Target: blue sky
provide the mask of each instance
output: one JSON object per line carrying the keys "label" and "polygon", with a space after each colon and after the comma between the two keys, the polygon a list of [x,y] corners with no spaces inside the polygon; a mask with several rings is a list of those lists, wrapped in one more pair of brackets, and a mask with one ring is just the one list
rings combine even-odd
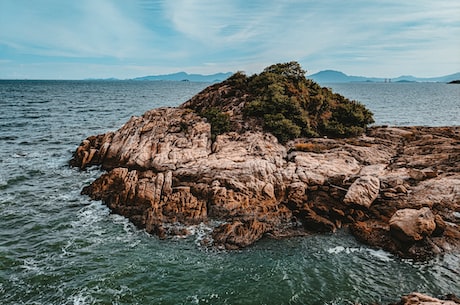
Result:
{"label": "blue sky", "polygon": [[278,0],[9,0],[0,0],[0,78],[59,79],[103,78],[107,77],[128,78],[185,71],[191,73],[211,74],[217,72],[244,71],[248,74],[257,73],[270,64],[294,60],[299,61],[309,74],[328,69],[340,70],[350,75],[393,77],[409,74],[425,78],[460,72],[460,1],[446,0],[429,1],[423,0],[349,0]]}

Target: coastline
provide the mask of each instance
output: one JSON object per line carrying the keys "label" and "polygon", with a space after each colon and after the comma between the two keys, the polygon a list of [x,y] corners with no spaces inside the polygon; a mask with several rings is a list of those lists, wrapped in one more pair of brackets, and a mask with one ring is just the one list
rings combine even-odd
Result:
{"label": "coastline", "polygon": [[[460,127],[409,127],[373,126],[366,129],[361,125],[346,127],[354,136],[346,138],[312,137],[287,137],[275,129],[275,135],[261,128],[268,126],[256,118],[248,118],[245,104],[261,107],[252,94],[261,88],[253,88],[245,95],[246,76],[238,75],[227,82],[211,86],[179,107],[159,108],[148,111],[140,117],[133,117],[117,131],[89,137],[76,150],[70,164],[83,170],[92,166],[100,166],[106,172],[81,191],[95,200],[101,200],[115,213],[125,216],[138,227],[161,238],[192,235],[187,226],[204,224],[209,228],[201,242],[201,247],[234,250],[250,246],[259,240],[268,237],[277,239],[314,233],[333,233],[344,227],[359,241],[377,249],[383,249],[403,258],[426,260],[459,249],[460,201],[459,151]],[[327,96],[342,102],[345,110],[349,102],[341,96],[332,94],[306,81],[309,86]],[[349,124],[339,117],[335,124]],[[313,103],[321,101],[318,95],[312,98]],[[323,132],[341,130],[325,128]],[[288,82],[285,87],[295,92]]]}
{"label": "coastline", "polygon": [[[241,135],[233,133],[220,135],[212,142],[209,123],[192,112],[177,108],[163,108],[150,111],[141,117],[134,117],[117,132],[87,138],[76,151],[72,164],[83,169],[98,164],[108,171],[83,191],[94,199],[101,200],[116,213],[126,216],[136,225],[161,237],[187,234],[174,226],[175,223],[192,224],[214,220],[224,221],[223,225],[216,227],[209,239],[214,246],[230,249],[245,247],[266,235],[274,237],[296,235],[303,231],[332,232],[341,227],[349,227],[358,240],[401,256],[423,259],[450,249],[458,249],[459,195],[458,144],[460,127],[371,127],[364,136],[347,139],[308,139],[307,143],[296,141],[281,145],[271,135],[258,132]],[[429,207],[427,229],[416,233],[414,228],[390,230],[390,221],[396,211],[407,209],[418,210]]]}
{"label": "coastline", "polygon": [[[79,143],[89,135],[116,130],[132,116],[163,105],[174,106],[179,101],[190,97],[203,88],[195,86],[191,92],[189,84],[178,83],[172,88],[161,83],[139,84],[124,83],[92,83],[92,91],[86,94],[87,86],[80,83],[62,83],[24,84],[23,90],[17,91],[14,85],[1,87],[11,89],[3,113],[4,127],[0,130],[6,145],[2,145],[2,214],[2,234],[7,247],[3,253],[8,261],[2,277],[4,293],[0,299],[7,303],[49,303],[51,298],[57,303],[65,303],[80,296],[80,302],[113,302],[114,298],[123,299],[125,303],[161,303],[188,303],[194,294],[205,303],[250,303],[285,304],[292,298],[298,302],[321,304],[377,303],[384,304],[396,302],[400,296],[415,290],[439,298],[450,293],[460,294],[460,288],[455,280],[458,276],[459,253],[450,253],[422,262],[399,258],[385,251],[360,244],[343,228],[334,233],[320,233],[278,240],[267,237],[240,251],[220,251],[200,245],[209,228],[203,225],[187,227],[193,235],[183,238],[179,236],[162,240],[136,228],[124,217],[114,214],[104,205],[80,194],[81,189],[103,174],[97,165],[82,171],[68,167],[68,161]],[[434,115],[444,119],[427,123],[451,122],[450,117],[434,111]],[[371,95],[378,105],[379,92],[372,91],[373,87],[363,86]],[[376,120],[382,124],[391,124],[394,116],[388,112],[386,120]],[[401,110],[396,105],[389,104],[395,113]],[[415,117],[410,123],[414,125],[421,121]],[[411,120],[414,112],[404,112]],[[17,111],[19,103],[24,107],[21,113]],[[400,119],[396,124],[401,125],[406,121]],[[418,103],[423,100],[416,94]]]}

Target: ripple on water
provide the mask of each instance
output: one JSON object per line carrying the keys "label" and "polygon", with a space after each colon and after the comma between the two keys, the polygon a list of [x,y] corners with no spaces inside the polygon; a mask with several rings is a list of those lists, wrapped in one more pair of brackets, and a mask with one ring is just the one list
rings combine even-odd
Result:
{"label": "ripple on water", "polygon": [[[416,290],[438,295],[453,293],[460,295],[459,278],[460,254],[451,254],[423,263],[399,259],[383,251],[370,249],[358,243],[344,231],[331,235],[320,235],[276,241],[265,239],[244,250],[230,252],[214,250],[201,246],[215,223],[186,227],[193,235],[179,239],[161,240],[136,228],[123,217],[111,214],[107,207],[80,194],[80,190],[102,173],[96,167],[81,171],[67,167],[67,163],[78,144],[88,136],[116,129],[132,117],[154,107],[177,105],[207,85],[145,82],[14,82],[6,86],[0,81],[2,108],[0,112],[0,139],[4,145],[0,146],[0,304],[7,304],[295,304],[345,304],[377,302],[388,303],[396,301],[400,295]],[[420,117],[414,116],[418,110],[394,112],[390,91],[384,96],[367,90],[365,102],[371,104],[373,99],[385,98],[386,102],[376,101],[372,107],[381,107],[377,121],[386,121],[397,125],[417,123],[430,112],[420,112]],[[457,109],[451,109],[443,122],[452,122],[459,117]]]}

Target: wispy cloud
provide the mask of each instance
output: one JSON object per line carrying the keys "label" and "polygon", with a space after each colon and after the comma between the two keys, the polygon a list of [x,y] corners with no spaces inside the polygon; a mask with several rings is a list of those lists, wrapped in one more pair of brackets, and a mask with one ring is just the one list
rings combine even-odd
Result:
{"label": "wispy cloud", "polygon": [[245,6],[239,5],[238,1],[209,0],[199,1],[178,0],[176,1],[169,1],[164,3],[165,12],[177,31],[181,32],[185,36],[191,39],[196,40],[207,46],[226,47],[236,44],[246,43],[260,33],[256,28],[261,21],[266,18],[267,13],[261,9],[269,7],[252,3]]}
{"label": "wispy cloud", "polygon": [[137,0],[129,1],[107,0],[83,0],[79,1],[53,0],[30,1],[22,0],[1,0],[0,5],[0,58],[11,62],[0,62],[2,70],[13,69],[15,64],[41,63],[50,62],[86,65],[107,65],[118,77],[146,67],[153,69],[150,74],[184,70],[206,73],[242,70],[252,73],[271,63],[296,59],[312,72],[328,68],[338,69],[351,74],[393,76],[399,73],[407,73],[429,76],[460,71],[460,19],[460,5],[459,1],[443,0],[436,1],[420,0],[417,4],[395,0],[370,1],[356,0],[346,2],[337,0],[323,1],[288,0],[283,1],[261,0],[248,1],[244,0]]}
{"label": "wispy cloud", "polygon": [[39,5],[33,5],[33,2],[27,1],[15,0],[14,3],[7,1],[2,4],[0,42],[17,49],[22,53],[27,53],[35,55],[71,57],[98,57],[107,56],[121,58],[128,57],[134,52],[144,37],[153,37],[154,33],[128,18],[110,1],[106,0],[56,1],[51,0],[40,1]]}

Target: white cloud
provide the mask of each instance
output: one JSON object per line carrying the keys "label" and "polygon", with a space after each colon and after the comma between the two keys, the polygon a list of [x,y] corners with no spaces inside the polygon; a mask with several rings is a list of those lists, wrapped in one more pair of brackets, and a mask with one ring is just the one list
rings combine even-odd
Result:
{"label": "white cloud", "polygon": [[22,52],[36,55],[80,57],[97,57],[106,56],[124,58],[137,53],[142,46],[143,39],[152,39],[153,33],[123,14],[123,12],[110,1],[106,0],[93,1],[89,0],[83,0],[78,2],[62,1],[53,1],[46,3],[40,2],[28,2],[28,5],[18,5],[11,6],[11,11],[2,13],[1,18],[3,22],[1,23],[0,42],[18,49]]}
{"label": "white cloud", "polygon": [[176,29],[184,35],[189,38],[200,42],[207,46],[212,46],[221,48],[231,46],[235,44],[250,43],[250,39],[257,39],[257,37],[266,33],[266,29],[263,25],[272,17],[277,15],[279,5],[271,5],[265,2],[255,1],[251,3],[245,2],[242,4],[237,1],[213,0],[177,0],[164,2],[164,6],[166,14]]}
{"label": "white cloud", "polygon": [[[85,65],[115,73],[110,67],[119,66],[115,76],[119,77],[125,68],[126,73],[153,74],[184,70],[197,73],[244,70],[249,73],[258,72],[266,66],[275,62],[298,60],[311,72],[331,68],[354,74],[398,75],[398,73],[409,73],[423,76],[442,75],[460,70],[460,20],[460,5],[459,1],[443,0],[436,1],[420,0],[415,4],[398,0],[367,1],[363,0],[344,1],[266,0],[145,0],[141,1],[89,0],[71,1],[55,0],[28,1],[24,0],[0,0],[0,57],[13,62],[56,61],[69,61],[73,58]],[[61,65],[72,69],[72,65]]]}

